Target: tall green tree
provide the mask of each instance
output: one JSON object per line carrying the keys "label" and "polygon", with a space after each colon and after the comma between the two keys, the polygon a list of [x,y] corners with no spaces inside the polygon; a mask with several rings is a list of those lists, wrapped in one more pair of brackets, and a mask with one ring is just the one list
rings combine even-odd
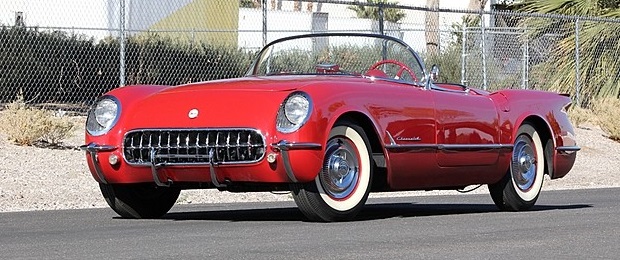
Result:
{"label": "tall green tree", "polygon": [[[379,8],[375,6],[352,5],[347,8],[354,11],[356,11],[357,17],[362,18],[377,20],[379,20]],[[384,20],[390,22],[397,23],[404,18],[406,15],[404,11],[399,9],[393,8],[384,8]],[[394,2],[387,0],[365,0],[370,4],[377,4],[395,5],[399,2]]]}
{"label": "tall green tree", "polygon": [[[620,97],[620,23],[587,21],[586,19],[580,20],[578,24],[579,54],[579,63],[576,62],[576,21],[571,19],[541,18],[532,17],[523,20],[521,26],[528,29],[527,38],[532,39],[546,35],[558,39],[552,49],[552,54],[549,60],[534,67],[532,74],[541,80],[539,84],[551,90],[576,95],[577,78],[580,88],[579,97],[586,105],[592,98],[605,97]],[[620,0],[524,0],[519,10],[525,12],[579,16],[592,16],[616,19],[620,18]],[[578,64],[579,74],[575,73]]]}

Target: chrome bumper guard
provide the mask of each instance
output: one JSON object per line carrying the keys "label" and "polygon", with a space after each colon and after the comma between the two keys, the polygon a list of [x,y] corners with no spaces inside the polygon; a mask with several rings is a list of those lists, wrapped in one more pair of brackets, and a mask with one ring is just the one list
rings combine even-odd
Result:
{"label": "chrome bumper guard", "polygon": [[288,151],[293,150],[319,150],[322,148],[321,144],[315,143],[292,143],[285,140],[282,140],[278,142],[271,145],[274,150],[282,154],[283,163],[286,173],[290,180],[294,182],[298,182],[298,180],[296,179],[292,169],[289,156]]}
{"label": "chrome bumper guard", "polygon": [[101,145],[94,143],[91,143],[78,147],[82,150],[87,152],[90,156],[92,160],[94,168],[95,168],[95,172],[101,182],[105,184],[109,184],[108,183],[103,174],[98,158],[98,152],[103,151],[112,151],[117,149],[117,147],[116,146],[106,145]]}
{"label": "chrome bumper guard", "polygon": [[581,148],[578,146],[560,146],[556,148],[556,151],[561,154],[570,154],[575,152],[580,151]]}

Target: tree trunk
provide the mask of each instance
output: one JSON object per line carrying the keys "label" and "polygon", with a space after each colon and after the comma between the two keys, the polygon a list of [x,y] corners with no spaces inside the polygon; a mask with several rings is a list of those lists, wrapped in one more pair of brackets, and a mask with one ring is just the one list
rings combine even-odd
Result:
{"label": "tree trunk", "polygon": [[293,11],[295,11],[300,12],[302,7],[302,1],[296,1],[295,0],[294,5]]}
{"label": "tree trunk", "polygon": [[[439,29],[438,31],[439,21],[439,13],[436,11],[427,11],[425,15],[425,28],[426,48],[427,54],[431,55],[435,55],[439,54],[440,48]],[[439,7],[439,0],[426,0],[426,8],[437,10]]]}
{"label": "tree trunk", "polygon": [[483,9],[486,4],[487,0],[469,0],[468,9],[474,11],[479,11]]}

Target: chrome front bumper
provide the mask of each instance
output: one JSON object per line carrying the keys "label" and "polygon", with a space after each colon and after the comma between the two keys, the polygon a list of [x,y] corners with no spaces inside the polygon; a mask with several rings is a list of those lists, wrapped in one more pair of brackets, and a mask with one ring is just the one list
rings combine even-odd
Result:
{"label": "chrome front bumper", "polygon": [[[322,149],[322,145],[317,143],[296,143],[283,140],[270,145],[275,152],[281,153],[283,165],[288,178],[293,182],[298,182],[293,171],[290,160],[289,151],[294,150],[318,150]],[[108,184],[108,182],[104,176],[98,157],[98,153],[116,150],[119,147],[108,145],[102,145],[94,143],[90,143],[85,145],[80,146],[80,149],[86,151],[91,158],[96,175],[103,184]],[[150,153],[151,167],[154,182],[159,186],[169,187],[173,182],[169,179],[164,182],[161,181],[157,172],[157,168],[167,165],[164,163],[155,163],[157,155],[155,149],[152,149]],[[210,175],[212,184],[218,188],[224,188],[226,185],[219,182],[215,172],[215,166],[219,164],[213,161],[213,152],[209,152],[209,156]]]}
{"label": "chrome front bumper", "polygon": [[287,175],[292,182],[298,182],[294,174],[290,161],[289,150],[318,150],[322,149],[321,144],[315,143],[292,143],[285,140],[282,140],[278,142],[271,145],[274,151],[282,153],[283,164]]}
{"label": "chrome front bumper", "polygon": [[101,145],[94,143],[88,143],[90,144],[83,145],[79,147],[80,149],[85,151],[88,153],[92,160],[94,169],[97,176],[102,183],[107,184],[109,184],[108,183],[103,174],[98,158],[98,152],[103,151],[112,151],[117,149],[117,147],[116,146],[106,145]]}

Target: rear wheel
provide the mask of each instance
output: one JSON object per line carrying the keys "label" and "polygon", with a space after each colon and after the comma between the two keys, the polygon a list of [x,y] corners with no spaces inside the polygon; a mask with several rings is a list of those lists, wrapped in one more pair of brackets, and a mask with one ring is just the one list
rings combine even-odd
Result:
{"label": "rear wheel", "polygon": [[545,160],[543,146],[539,134],[531,124],[525,122],[518,130],[513,149],[511,159],[510,168],[505,177],[500,182],[489,185],[489,190],[494,203],[502,210],[506,210],[517,211],[530,209],[535,203],[539,196],[542,187],[544,174]]}
{"label": "rear wheel", "polygon": [[292,188],[294,200],[304,215],[312,221],[342,221],[351,219],[357,215],[365,203],[368,197],[372,175],[372,167],[370,157],[369,143],[362,129],[358,126],[347,123],[335,126],[331,131],[325,151],[323,166],[321,171],[313,182],[301,184],[293,184]]}
{"label": "rear wheel", "polygon": [[180,193],[180,189],[162,187],[158,187],[153,184],[100,184],[100,188],[105,199],[109,206],[118,214],[124,218],[157,218],[162,216],[168,212],[175,203]]}

